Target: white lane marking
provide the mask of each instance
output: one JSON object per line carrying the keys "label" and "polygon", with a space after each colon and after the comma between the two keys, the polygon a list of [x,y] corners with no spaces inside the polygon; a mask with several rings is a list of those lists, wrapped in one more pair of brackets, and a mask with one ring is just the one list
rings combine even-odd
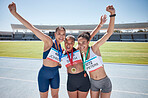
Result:
{"label": "white lane marking", "polygon": [[[2,77],[0,77],[0,79],[1,79],[14,80],[19,81],[28,82],[37,83],[37,81],[31,80],[20,79],[14,78]],[[66,85],[64,84],[59,84],[62,85]]]}
{"label": "white lane marking", "polygon": [[27,82],[31,82],[36,83],[38,81],[28,80],[22,79],[12,78],[4,77],[0,77],[0,79],[6,79],[11,80],[15,80]]}
{"label": "white lane marking", "polygon": [[0,67],[1,68],[6,69],[10,69],[23,70],[32,70],[30,71],[34,70],[35,71],[40,69],[36,69],[30,68],[31,69],[27,68],[18,68],[6,67]]}
{"label": "white lane marking", "polygon": [[129,91],[125,91],[117,90],[113,90],[113,92],[126,93],[132,94],[143,95],[148,95],[148,93],[135,92]]}

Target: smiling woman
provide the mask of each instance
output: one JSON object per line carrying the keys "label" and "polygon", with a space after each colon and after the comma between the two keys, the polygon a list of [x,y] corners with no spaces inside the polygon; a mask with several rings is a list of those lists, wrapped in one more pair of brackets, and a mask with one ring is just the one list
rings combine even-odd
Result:
{"label": "smiling woman", "polygon": [[[45,98],[48,97],[49,84],[51,88],[51,93],[52,97],[56,97],[57,98],[58,96],[59,89],[60,83],[59,71],[58,69],[60,65],[62,54],[61,42],[64,41],[66,33],[66,31],[64,27],[57,27],[54,34],[55,40],[52,40],[52,38],[43,33],[26,20],[20,15],[19,14],[16,10],[16,5],[13,1],[8,7],[9,9],[11,14],[17,19],[27,28],[33,32],[38,38],[44,42],[43,63],[43,65],[40,70],[38,74],[38,87],[40,92],[40,96],[41,98]],[[53,53],[52,50],[54,50],[54,53],[53,55],[57,57],[59,59],[54,59],[49,56],[50,55]],[[46,75],[49,74],[50,74],[50,76]],[[55,54],[57,53],[58,55]],[[30,50],[29,48],[28,50]]]}

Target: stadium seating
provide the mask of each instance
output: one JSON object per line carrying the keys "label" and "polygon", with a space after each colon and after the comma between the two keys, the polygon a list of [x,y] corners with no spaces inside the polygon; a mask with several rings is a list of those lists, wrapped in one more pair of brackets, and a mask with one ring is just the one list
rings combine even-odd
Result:
{"label": "stadium seating", "polygon": [[13,33],[11,32],[2,32],[1,30],[0,35],[0,40],[12,40],[13,37]]}
{"label": "stadium seating", "polygon": [[142,34],[138,33],[139,34],[133,34],[133,40],[136,41],[140,42],[147,41],[148,39],[146,39],[146,34]]}
{"label": "stadium seating", "polygon": [[99,39],[103,37],[102,36],[105,34],[103,33],[99,33],[98,37]]}
{"label": "stadium seating", "polygon": [[97,35],[95,35],[92,40],[95,41],[97,41],[99,38],[99,36]]}
{"label": "stadium seating", "polygon": [[146,34],[146,38],[148,39],[148,34]]}
{"label": "stadium seating", "polygon": [[33,34],[34,33],[28,32],[27,33],[26,32],[22,38],[24,40],[33,40],[34,39]]}
{"label": "stadium seating", "polygon": [[[136,32],[134,33],[113,33],[113,35],[107,40],[110,41],[121,41],[132,42],[130,41],[137,42],[148,42],[148,32]],[[19,32],[15,32],[13,35],[13,32],[1,32],[0,30],[0,40],[40,40],[36,35],[31,32],[25,32],[27,33]],[[106,33],[96,33],[98,34],[94,36],[92,40],[93,41],[97,41],[98,39],[102,38],[102,36]],[[55,38],[54,35],[54,33],[45,33],[47,32],[43,33],[49,36],[53,39]],[[77,41],[77,36],[78,36],[80,32],[76,33],[72,33],[73,37],[74,35]],[[66,33],[66,35],[72,34],[70,33]]]}
{"label": "stadium seating", "polygon": [[133,41],[132,34],[130,33],[126,33],[128,34],[124,33],[122,34],[121,35],[121,39],[119,40],[124,41]]}
{"label": "stadium seating", "polygon": [[114,33],[109,39],[108,41],[120,41],[121,37],[120,39],[120,34],[116,34]]}
{"label": "stadium seating", "polygon": [[22,40],[24,34],[22,33],[24,32],[15,32],[14,36],[13,37],[14,40]]}

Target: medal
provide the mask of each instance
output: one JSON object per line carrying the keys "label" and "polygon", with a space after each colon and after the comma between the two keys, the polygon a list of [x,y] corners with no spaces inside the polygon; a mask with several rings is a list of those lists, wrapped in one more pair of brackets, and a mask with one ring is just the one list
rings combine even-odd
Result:
{"label": "medal", "polygon": [[[73,66],[73,48],[71,54],[71,59],[69,53],[67,51],[67,53],[71,66]],[[75,73],[76,72],[76,68],[74,67],[72,67],[71,70],[72,73]]]}
{"label": "medal", "polygon": [[85,78],[87,76],[85,72],[84,75]]}
{"label": "medal", "polygon": [[76,68],[74,67],[72,67],[71,70],[72,73],[75,73],[76,72]]}
{"label": "medal", "polygon": [[59,62],[61,62],[62,53],[62,49],[60,44],[59,43],[60,49],[59,51],[56,39],[55,41],[58,51],[59,58]]}
{"label": "medal", "polygon": [[[83,60],[82,58],[83,64],[83,68],[85,72],[85,64],[88,54],[90,47],[88,47],[87,52],[85,57],[85,52],[82,52],[83,56]],[[86,77],[86,73],[84,73],[84,77]]]}

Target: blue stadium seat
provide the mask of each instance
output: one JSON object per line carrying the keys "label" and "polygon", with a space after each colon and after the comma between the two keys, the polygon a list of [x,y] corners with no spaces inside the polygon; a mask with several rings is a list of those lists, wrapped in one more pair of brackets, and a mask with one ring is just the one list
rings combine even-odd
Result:
{"label": "blue stadium seat", "polygon": [[146,40],[146,35],[144,34],[133,34],[133,37],[134,41],[143,42],[147,41]]}
{"label": "blue stadium seat", "polygon": [[111,35],[111,36],[108,41],[120,41],[120,34],[115,34]]}
{"label": "blue stadium seat", "polygon": [[25,33],[22,39],[25,40],[33,40],[34,39],[33,34],[34,33]]}
{"label": "blue stadium seat", "polygon": [[124,41],[133,41],[132,34],[121,34],[121,39],[119,40]]}

